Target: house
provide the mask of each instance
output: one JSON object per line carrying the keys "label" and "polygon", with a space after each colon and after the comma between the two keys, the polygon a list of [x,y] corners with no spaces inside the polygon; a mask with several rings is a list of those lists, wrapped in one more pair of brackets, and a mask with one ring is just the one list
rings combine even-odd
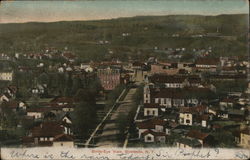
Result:
{"label": "house", "polygon": [[202,147],[208,147],[214,144],[214,140],[212,136],[207,133],[204,133],[197,130],[191,130],[187,133],[186,138],[188,138],[192,140],[198,140],[201,144]]}
{"label": "house", "polygon": [[164,84],[164,87],[167,88],[183,88],[184,86],[183,82],[184,84],[185,77],[183,76],[169,75],[159,74],[155,74],[149,77],[149,82],[156,84]]}
{"label": "house", "polygon": [[162,74],[162,73],[170,75],[174,75],[178,74],[179,70],[176,65],[176,67],[173,66],[169,63],[159,63],[157,64],[151,64],[151,69],[150,73],[153,74]]}
{"label": "house", "polygon": [[11,85],[6,88],[6,93],[8,93],[8,95],[9,95],[13,98],[15,98],[17,91],[17,87],[13,85]]}
{"label": "house", "polygon": [[235,131],[233,131],[232,134],[234,137],[234,142],[238,145],[240,145],[241,140],[241,136],[240,138],[241,133],[240,132],[242,131],[237,130]]}
{"label": "house", "polygon": [[223,119],[228,119],[229,117],[229,115],[227,110],[219,110],[217,113],[217,117]]}
{"label": "house", "polygon": [[176,88],[191,87],[189,86],[196,87],[194,86],[198,87],[201,83],[201,78],[198,76],[192,75],[185,76],[187,75],[173,75],[159,74],[155,74],[149,77],[149,82],[150,82],[154,84],[163,84],[164,86],[164,88]]}
{"label": "house", "polygon": [[204,101],[206,101],[215,94],[215,93],[208,88],[188,87],[190,88],[160,88],[156,87],[154,88],[149,86],[145,86],[144,89],[144,103],[156,103],[167,108],[173,108],[171,107],[177,108],[187,106],[195,106],[199,104],[199,102]]}
{"label": "house", "polygon": [[76,57],[73,53],[69,52],[64,52],[63,54],[62,52],[62,57],[69,61],[70,62],[74,62]]}
{"label": "house", "polygon": [[179,125],[175,122],[171,121],[167,121],[164,127],[165,129],[166,136],[167,135],[171,135],[171,131]]}
{"label": "house", "polygon": [[32,108],[28,108],[27,110],[27,114],[26,112],[27,116],[32,117],[35,119],[41,119],[43,118],[45,113],[50,111],[52,109],[49,107],[36,107]]}
{"label": "house", "polygon": [[60,140],[59,138],[61,134],[66,134],[65,131],[65,126],[64,126],[57,122],[53,121],[49,122],[49,121],[47,122],[43,122],[37,126],[33,127],[29,132],[29,135],[25,137],[23,137],[23,144],[27,145],[40,146],[52,146],[53,144],[54,139],[57,138]]}
{"label": "house", "polygon": [[74,104],[75,100],[74,102],[74,98],[68,97],[58,97],[54,98],[54,99],[50,101],[52,105],[54,104],[55,105],[59,105],[60,106]]}
{"label": "house", "polygon": [[229,119],[237,121],[241,121],[245,120],[247,111],[245,110],[233,109],[229,109],[228,111],[228,115]]}
{"label": "house", "polygon": [[0,74],[0,81],[12,81],[13,77],[13,71],[1,71]]}
{"label": "house", "polygon": [[166,133],[164,132],[156,132],[152,130],[149,129],[149,130],[144,131],[142,134],[142,136],[144,140],[144,142],[149,143],[156,142],[165,143],[166,139]]}
{"label": "house", "polygon": [[[196,118],[197,116],[202,114],[206,112],[207,111],[207,107],[205,106],[197,106],[195,107],[181,107],[179,113],[179,123],[183,125],[187,125],[192,126],[196,120]],[[203,123],[205,123],[204,121]]]}
{"label": "house", "polygon": [[238,72],[236,68],[234,67],[224,67],[226,66],[222,67],[220,73],[223,74],[227,74],[228,75],[233,74],[237,74]]}
{"label": "house", "polygon": [[6,102],[10,101],[10,97],[5,94],[0,94],[0,103],[1,103],[5,101]]}
{"label": "house", "polygon": [[97,71],[97,75],[100,81],[102,86],[104,89],[105,90],[112,90],[116,88],[120,83],[120,70],[119,68],[115,68],[108,67],[106,68],[99,68]]}
{"label": "house", "polygon": [[176,143],[176,147],[181,148],[200,148],[202,145],[199,140],[195,139],[183,138],[181,138],[177,140]]}
{"label": "house", "polygon": [[210,115],[206,114],[205,114],[201,116],[201,126],[204,127],[210,127],[209,123],[212,119]]}
{"label": "house", "polygon": [[72,112],[65,112],[67,113],[62,113],[64,114],[60,115],[59,120],[68,124],[72,124]]}
{"label": "house", "polygon": [[219,103],[219,104],[221,107],[225,107],[228,108],[228,107],[232,108],[235,104],[236,103],[234,99],[230,98],[226,98],[222,99]]}
{"label": "house", "polygon": [[71,135],[63,134],[62,132],[62,134],[55,136],[53,142],[53,147],[65,147],[69,148],[74,147],[74,143],[73,138]]}
{"label": "house", "polygon": [[51,109],[52,111],[55,110],[55,112],[60,111],[69,112],[74,111],[75,106],[75,102],[74,98],[68,97],[58,97],[56,98],[55,98],[52,100],[50,102]]}
{"label": "house", "polygon": [[47,85],[46,84],[40,85],[42,84],[39,84],[37,85],[31,89],[32,94],[44,94],[47,88]]}
{"label": "house", "polygon": [[158,118],[152,118],[154,119],[149,119],[141,122],[137,122],[136,124],[137,128],[139,131],[139,138],[141,138],[143,132],[148,131],[146,130],[151,130],[157,132],[164,132],[164,126],[166,122],[167,121],[162,120],[164,119]]}
{"label": "house", "polygon": [[217,67],[220,63],[219,59],[215,58],[200,58],[196,60],[195,65],[195,70],[198,71],[203,71],[216,72]]}
{"label": "house", "polygon": [[233,75],[227,74],[220,75],[222,74],[213,74],[215,75],[210,75],[209,77],[210,81],[231,81],[242,80],[246,80],[247,78],[248,77],[244,74],[237,74]]}
{"label": "house", "polygon": [[94,71],[94,67],[93,69],[90,64],[83,64],[83,62],[80,66],[80,69],[85,71],[86,72],[93,72]]}
{"label": "house", "polygon": [[179,123],[183,125],[188,125],[192,126],[193,124],[193,114],[189,111],[188,107],[186,110],[186,106],[184,110],[184,108],[181,108],[179,115]]}
{"label": "house", "polygon": [[64,67],[60,67],[57,69],[59,73],[64,73],[65,70]]}
{"label": "house", "polygon": [[241,131],[240,132],[240,146],[242,146],[244,148],[250,149],[250,129],[248,128],[246,128]]}
{"label": "house", "polygon": [[6,101],[1,104],[1,106],[8,108],[15,112],[21,109],[24,110],[26,110],[26,104],[24,102],[15,100],[13,100],[6,102]]}
{"label": "house", "polygon": [[166,108],[177,107],[185,106],[185,99],[183,92],[182,92],[179,90],[172,89],[168,88],[162,88],[160,89],[150,89],[150,94],[151,95],[147,96],[151,98],[150,102],[152,103],[156,103],[166,107]]}
{"label": "house", "polygon": [[165,110],[165,107],[160,106],[159,104],[149,103],[145,103],[143,107],[144,111],[144,116],[159,116],[160,114],[160,112]]}

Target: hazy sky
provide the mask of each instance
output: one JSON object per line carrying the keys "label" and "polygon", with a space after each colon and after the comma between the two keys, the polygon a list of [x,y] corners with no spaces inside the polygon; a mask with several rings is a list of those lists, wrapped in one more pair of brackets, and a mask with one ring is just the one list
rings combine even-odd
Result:
{"label": "hazy sky", "polygon": [[60,21],[83,20],[89,20],[106,19],[122,17],[126,17],[148,15],[162,15],[185,14],[217,15],[222,14],[230,14],[249,13],[248,0],[151,0],[137,0],[131,1],[127,0],[123,1],[115,0],[111,1],[103,0],[98,1],[9,1],[1,2],[0,9],[0,23],[15,23],[37,21],[43,22]]}

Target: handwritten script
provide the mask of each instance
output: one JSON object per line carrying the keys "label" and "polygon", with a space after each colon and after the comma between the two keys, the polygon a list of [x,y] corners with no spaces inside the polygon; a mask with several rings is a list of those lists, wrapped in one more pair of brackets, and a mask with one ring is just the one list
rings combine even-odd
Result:
{"label": "handwritten script", "polygon": [[250,153],[248,150],[240,149],[222,149],[218,148],[196,149],[174,148],[144,148],[146,149],[138,148],[126,148],[128,149],[116,148],[88,149],[82,148],[83,149],[75,148],[59,148],[61,147],[55,148],[43,147],[41,148],[1,148],[1,158],[8,160],[21,160],[19,159],[28,160],[34,159],[41,160],[51,160],[55,159],[56,160],[60,159],[65,160],[82,160],[80,159],[89,160],[108,160],[112,159],[133,160],[146,160],[169,159],[250,159]]}

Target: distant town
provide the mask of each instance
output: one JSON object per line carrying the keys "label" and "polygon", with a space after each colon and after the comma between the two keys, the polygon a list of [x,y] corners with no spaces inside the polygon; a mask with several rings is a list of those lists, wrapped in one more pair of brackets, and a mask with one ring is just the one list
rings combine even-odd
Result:
{"label": "distant town", "polygon": [[[250,65],[247,55],[223,55],[215,56],[213,45],[206,48],[165,47],[152,44],[152,48],[145,48],[152,53],[146,58],[140,58],[144,50],[133,48],[137,55],[124,58],[112,56],[118,51],[111,47],[106,55],[107,60],[84,60],[69,46],[59,47],[47,45],[34,52],[25,51],[9,53],[0,52],[0,124],[1,146],[30,147],[44,146],[49,147],[156,147],[201,148],[213,147],[236,148],[250,148],[250,130],[249,126],[250,118],[250,84],[248,80],[248,72]],[[199,39],[204,37],[224,39],[232,42],[238,37],[221,35],[219,27],[215,27],[214,33],[198,34],[191,34],[190,38]],[[96,40],[92,45],[101,46],[109,45],[113,42],[104,38]],[[125,39],[137,33],[119,32],[120,39]],[[167,36],[177,39],[183,35],[177,32]],[[143,33],[151,29],[146,26],[142,26]]]}

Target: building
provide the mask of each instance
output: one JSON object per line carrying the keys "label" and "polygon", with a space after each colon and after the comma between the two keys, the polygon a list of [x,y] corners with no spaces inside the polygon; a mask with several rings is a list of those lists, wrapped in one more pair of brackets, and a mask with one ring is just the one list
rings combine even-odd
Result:
{"label": "building", "polygon": [[164,88],[176,88],[193,87],[197,87],[201,85],[201,78],[199,76],[195,75],[187,75],[189,76],[183,75],[175,75],[159,74],[155,74],[149,77],[149,82],[155,84],[155,85],[159,85]]}
{"label": "building", "polygon": [[139,139],[140,138],[142,137],[142,133],[145,133],[145,131],[150,130],[156,132],[164,132],[164,127],[166,123],[166,121],[165,121],[160,118],[152,118],[154,119],[149,119],[142,122],[138,122],[136,125],[139,132],[138,131],[139,135]]}
{"label": "building", "polygon": [[194,139],[185,138],[182,138],[178,139],[176,143],[176,147],[181,148],[200,148],[202,146],[200,142],[198,141],[200,140]]}
{"label": "building", "polygon": [[163,106],[158,105],[160,104],[151,103],[153,104],[148,103],[145,103],[143,107],[144,116],[159,116],[161,111],[165,111],[165,107]]}
{"label": "building", "polygon": [[188,125],[192,126],[193,124],[193,115],[189,110],[189,109],[184,110],[184,108],[181,108],[179,115],[179,123],[183,125]]}
{"label": "building", "polygon": [[217,68],[220,64],[220,63],[219,59],[215,58],[200,58],[196,60],[195,67],[194,69],[197,71],[205,71],[212,72],[216,72]]}
{"label": "building", "polygon": [[146,131],[142,133],[142,136],[144,140],[144,142],[149,143],[156,142],[165,143],[166,139],[166,133],[164,132],[156,132],[152,130],[146,130]]}
{"label": "building", "polygon": [[212,146],[215,142],[212,136],[207,133],[204,133],[197,130],[191,130],[187,133],[186,138],[187,138],[191,140],[195,140],[199,141],[202,147],[208,147]]}
{"label": "building", "polygon": [[0,72],[0,80],[5,81],[12,81],[13,79],[13,71],[6,71],[4,72]]}
{"label": "building", "polygon": [[97,71],[97,75],[99,79],[104,90],[112,90],[116,88],[120,83],[120,69],[116,68],[112,68],[109,67],[105,68],[99,68]]}
{"label": "building", "polygon": [[[64,125],[58,122],[52,121],[54,122],[43,122],[39,125],[34,127],[29,131],[29,135],[22,138],[23,143],[24,145],[35,146],[53,146],[54,139],[55,141],[55,145],[58,145],[62,143],[67,146],[69,145],[71,146],[72,142],[69,142],[69,136],[67,136],[67,141],[64,135],[65,134],[67,134],[67,126]],[[66,140],[67,143],[66,144],[64,140]]]}
{"label": "building", "polygon": [[245,129],[240,132],[240,146],[244,147],[242,148],[246,148],[250,149],[250,129],[248,128]]}

